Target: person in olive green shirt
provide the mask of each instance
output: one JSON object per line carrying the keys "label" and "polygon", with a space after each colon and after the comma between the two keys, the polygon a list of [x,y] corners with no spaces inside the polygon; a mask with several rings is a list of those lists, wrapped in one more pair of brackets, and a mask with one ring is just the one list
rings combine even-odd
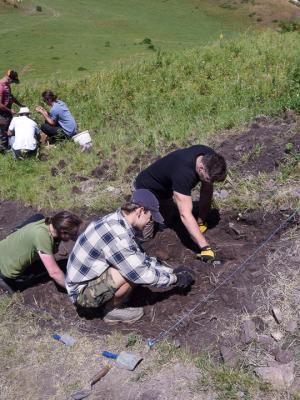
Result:
{"label": "person in olive green shirt", "polygon": [[45,267],[50,277],[61,287],[65,288],[65,275],[56,262],[54,255],[60,241],[76,240],[81,222],[81,219],[74,214],[67,211],[62,211],[51,217],[27,224],[9,235],[4,240],[0,241],[0,280],[4,284],[0,285],[4,288],[6,284],[5,279],[12,280],[22,276],[28,267],[36,261],[40,259]]}

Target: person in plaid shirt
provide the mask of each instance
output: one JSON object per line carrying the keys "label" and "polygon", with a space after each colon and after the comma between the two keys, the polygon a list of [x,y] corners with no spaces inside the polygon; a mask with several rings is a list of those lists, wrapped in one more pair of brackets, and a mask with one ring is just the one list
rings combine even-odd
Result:
{"label": "person in plaid shirt", "polygon": [[158,287],[168,287],[172,285],[176,285],[181,288],[186,288],[195,283],[191,271],[182,267],[174,269],[167,267],[155,258],[147,256],[140,247],[136,239],[136,231],[141,231],[151,219],[159,223],[163,223],[163,219],[159,211],[159,203],[155,196],[149,191],[145,189],[139,189],[134,192],[130,201],[116,211],[90,223],[84,232],[78,238],[68,260],[66,279],[66,288],[73,303],[77,306],[85,308],[102,307],[105,315],[103,320],[108,323],[115,323],[119,322],[130,323],[135,322],[143,316],[143,307],[122,307],[122,304],[136,285],[140,284]]}

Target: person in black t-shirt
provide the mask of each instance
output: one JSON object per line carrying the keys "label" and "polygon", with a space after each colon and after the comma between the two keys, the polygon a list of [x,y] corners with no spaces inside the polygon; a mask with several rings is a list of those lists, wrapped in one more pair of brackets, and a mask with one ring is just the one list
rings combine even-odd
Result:
{"label": "person in black t-shirt", "polygon": [[[194,241],[199,246],[200,250],[198,256],[204,261],[213,261],[216,256],[203,234],[207,228],[205,221],[211,206],[213,194],[213,183],[219,181],[224,181],[226,177],[227,171],[226,162],[223,156],[217,153],[209,147],[202,145],[195,145],[187,148],[174,151],[156,161],[140,173],[133,184],[136,189],[147,189],[154,193],[160,203],[160,209],[162,213],[170,207],[174,199],[179,211],[181,220]],[[192,204],[191,190],[201,181],[198,219],[196,220],[192,213],[193,203]],[[147,232],[152,232],[150,227]]]}

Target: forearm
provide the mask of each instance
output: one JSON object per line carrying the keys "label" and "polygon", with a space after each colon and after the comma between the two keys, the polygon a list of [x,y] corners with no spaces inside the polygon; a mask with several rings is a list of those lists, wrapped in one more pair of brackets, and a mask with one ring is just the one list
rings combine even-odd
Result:
{"label": "forearm", "polygon": [[52,279],[60,286],[64,288],[66,287],[65,284],[65,277],[64,273],[60,270],[56,272],[51,274],[51,275],[49,274]]}
{"label": "forearm", "polygon": [[44,117],[47,123],[53,126],[55,126],[55,123],[50,116],[46,113],[45,113]]}
{"label": "forearm", "polygon": [[148,256],[144,253],[140,252],[128,254],[122,254],[126,257],[122,263],[118,264],[118,269],[121,274],[126,280],[131,282],[136,285],[136,284],[140,284],[147,285],[155,287],[168,287],[176,282],[176,277],[174,274],[172,269],[163,265],[158,261],[154,258]]}
{"label": "forearm", "polygon": [[56,283],[60,286],[64,288],[65,288],[65,275],[61,269],[59,267],[55,259],[53,254],[45,254],[41,252],[38,252],[39,255],[50,277],[55,280]]}
{"label": "forearm", "polygon": [[56,123],[55,122],[50,116],[48,112],[42,107],[37,105],[36,110],[38,113],[42,114],[45,119],[45,121],[49,124],[53,126],[55,126]]}
{"label": "forearm", "polygon": [[185,213],[180,214],[180,216],[181,220],[194,242],[201,248],[206,246],[209,245],[203,234],[200,232],[198,224],[192,213],[185,212],[187,213]]}

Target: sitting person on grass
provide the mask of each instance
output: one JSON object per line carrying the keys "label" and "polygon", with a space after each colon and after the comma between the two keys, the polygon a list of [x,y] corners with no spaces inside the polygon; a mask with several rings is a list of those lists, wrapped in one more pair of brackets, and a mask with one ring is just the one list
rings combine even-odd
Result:
{"label": "sitting person on grass", "polygon": [[135,236],[137,230],[142,230],[151,219],[159,223],[164,222],[159,210],[159,204],[157,199],[150,191],[142,189],[134,192],[130,202],[126,203],[116,211],[90,223],[84,232],[79,236],[69,257],[66,276],[66,287],[72,302],[80,309],[99,308],[104,312],[104,322],[114,324],[119,322],[132,323],[143,317],[143,307],[121,307],[136,285],[146,285],[156,287],[164,287],[177,286],[183,289],[188,288],[195,282],[189,270],[182,267],[173,269],[165,265],[153,257],[148,256],[140,247]]}
{"label": "sitting person on grass", "polygon": [[47,90],[42,93],[42,97],[44,101],[47,105],[51,107],[48,113],[43,107],[39,106],[36,107],[36,111],[42,114],[45,119],[45,123],[41,124],[41,130],[50,138],[56,138],[57,136],[61,136],[69,138],[75,135],[77,127],[76,122],[73,116],[64,102],[58,99],[56,95],[50,90]]}
{"label": "sitting person on grass", "polygon": [[25,157],[25,156],[36,155],[37,147],[37,137],[39,133],[39,129],[37,123],[28,117],[31,113],[27,107],[21,107],[18,113],[18,116],[13,118],[9,126],[8,133],[9,141],[13,155],[14,159],[21,159]]}
{"label": "sitting person on grass", "polygon": [[60,286],[65,288],[65,276],[55,260],[54,253],[57,252],[60,241],[66,242],[70,240],[76,240],[81,222],[81,219],[74,214],[67,211],[63,211],[56,214],[52,217],[43,218],[41,214],[32,217],[16,228],[14,232],[9,235],[0,242],[0,287],[11,294],[13,291],[12,287],[15,280],[22,277],[30,266],[37,261],[41,261],[51,278]]}

